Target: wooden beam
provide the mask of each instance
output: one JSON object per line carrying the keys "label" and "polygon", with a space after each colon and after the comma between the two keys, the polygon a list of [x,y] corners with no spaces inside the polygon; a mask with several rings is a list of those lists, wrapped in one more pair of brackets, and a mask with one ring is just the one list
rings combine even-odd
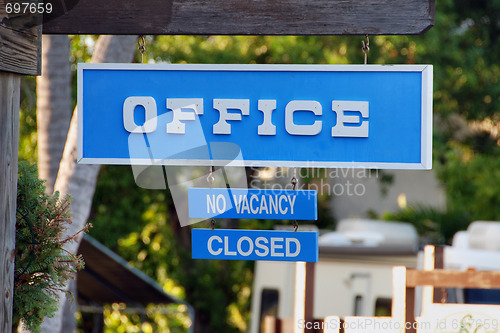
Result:
{"label": "wooden beam", "polygon": [[444,270],[425,271],[407,270],[407,274],[406,287],[414,287],[424,285],[428,285],[436,287],[478,288],[489,289],[500,288],[500,271],[466,271]]}
{"label": "wooden beam", "polygon": [[422,34],[434,25],[435,0],[279,0],[144,0],[51,0],[54,10],[51,14],[44,16],[43,34],[135,34],[158,35],[359,35],[363,34],[378,35],[397,35]]}
{"label": "wooden beam", "polygon": [[12,331],[13,301],[14,261],[16,209],[17,193],[17,170],[19,131],[20,78],[20,75],[10,73],[0,72],[0,169],[0,332],[8,333]]}
{"label": "wooden beam", "polygon": [[[0,71],[10,72],[28,75],[41,75],[41,24],[42,16],[37,14],[31,14],[28,7],[27,13],[23,14],[25,9],[23,5],[19,7],[21,13],[15,13],[14,7],[7,7],[7,4],[11,5],[22,2],[18,0],[14,1],[10,0],[0,0]],[[36,5],[39,1],[25,0],[24,3],[32,3]],[[7,8],[12,9],[12,13],[7,13]]]}

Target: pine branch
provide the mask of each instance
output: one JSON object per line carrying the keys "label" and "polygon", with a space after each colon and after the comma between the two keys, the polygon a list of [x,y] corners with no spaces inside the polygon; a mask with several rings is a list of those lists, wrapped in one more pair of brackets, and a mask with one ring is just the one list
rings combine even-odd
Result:
{"label": "pine branch", "polygon": [[62,291],[67,280],[74,278],[76,272],[84,266],[83,258],[67,252],[63,247],[65,243],[76,240],[82,232],[87,232],[90,225],[84,228],[75,234],[62,240],[58,237],[70,222],[70,197],[59,199],[59,193],[51,196],[45,194],[45,187],[42,181],[38,179],[36,166],[20,161],[19,166],[16,230],[16,248],[14,290],[14,322],[18,323],[21,318],[30,331],[39,332],[43,318],[52,316],[57,309],[58,294]]}

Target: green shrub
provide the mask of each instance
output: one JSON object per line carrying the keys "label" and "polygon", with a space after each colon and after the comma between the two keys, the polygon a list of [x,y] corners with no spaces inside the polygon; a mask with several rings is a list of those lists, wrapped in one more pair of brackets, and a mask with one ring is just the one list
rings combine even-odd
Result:
{"label": "green shrub", "polygon": [[58,306],[58,291],[62,290],[68,279],[73,277],[76,271],[83,267],[83,259],[79,256],[68,253],[63,249],[65,243],[74,241],[76,235],[60,240],[60,235],[66,224],[71,223],[69,210],[70,206],[70,201],[68,197],[59,200],[59,194],[49,195],[45,194],[45,187],[42,180],[39,180],[36,165],[30,165],[25,162],[19,162],[16,231],[16,253],[15,262],[13,323],[16,328],[22,320],[27,329],[35,333],[40,331],[40,326],[45,316],[53,316]]}
{"label": "green shrub", "polygon": [[395,212],[386,213],[381,217],[385,220],[412,222],[421,238],[421,245],[430,244],[434,244],[438,245],[445,244],[451,244],[454,234],[458,231],[466,229],[471,221],[469,216],[462,211],[442,210],[428,206],[420,205],[410,206]]}

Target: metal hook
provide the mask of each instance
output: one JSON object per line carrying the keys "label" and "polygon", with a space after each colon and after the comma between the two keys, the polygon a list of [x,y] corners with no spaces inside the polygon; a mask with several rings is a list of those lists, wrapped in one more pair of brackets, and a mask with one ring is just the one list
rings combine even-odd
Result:
{"label": "metal hook", "polygon": [[[209,184],[212,185],[215,179],[213,175],[214,171],[214,166],[210,166],[210,170],[208,175],[206,179]],[[210,222],[212,230],[214,230],[216,221],[215,220],[213,217]]]}
{"label": "metal hook", "polygon": [[207,182],[211,185],[212,185],[215,179],[213,175],[214,169],[214,167],[212,166],[210,166],[210,171],[208,176],[207,177]]}
{"label": "metal hook", "polygon": [[141,63],[144,63],[144,53],[146,49],[145,45],[146,43],[146,41],[144,35],[140,35],[138,41],[138,49],[141,55]]}
{"label": "metal hook", "polygon": [[367,64],[367,56],[370,50],[369,43],[369,39],[368,35],[365,35],[366,40],[366,44],[365,41],[361,41],[362,45],[362,50],[364,54],[364,64]]}

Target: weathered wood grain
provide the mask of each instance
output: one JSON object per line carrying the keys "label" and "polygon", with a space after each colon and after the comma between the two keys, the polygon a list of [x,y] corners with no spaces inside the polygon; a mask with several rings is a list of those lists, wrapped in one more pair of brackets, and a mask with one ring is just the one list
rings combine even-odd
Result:
{"label": "weathered wood grain", "polygon": [[20,76],[16,74],[10,73],[0,72],[0,332],[8,333],[12,331],[14,264],[15,232],[17,188],[17,170],[19,131]]}
{"label": "weathered wood grain", "polygon": [[436,287],[448,287],[471,288],[497,289],[500,288],[500,272],[496,271],[465,271],[443,270],[439,270],[427,271],[407,270],[407,287],[414,287],[424,285],[428,285]]}
{"label": "weathered wood grain", "polygon": [[55,12],[44,17],[43,33],[50,34],[122,34],[177,35],[357,35],[361,34],[380,35],[402,35],[423,33],[434,25],[434,16],[435,0],[252,0],[101,0],[53,0]]}
{"label": "weathered wood grain", "polygon": [[[30,75],[40,75],[41,71],[40,59],[41,59],[41,25],[42,15],[27,13],[25,14],[7,13],[6,8],[7,3],[21,2],[22,1],[0,0],[0,71],[14,72],[14,73]],[[25,2],[38,3],[36,0],[22,0]]]}

